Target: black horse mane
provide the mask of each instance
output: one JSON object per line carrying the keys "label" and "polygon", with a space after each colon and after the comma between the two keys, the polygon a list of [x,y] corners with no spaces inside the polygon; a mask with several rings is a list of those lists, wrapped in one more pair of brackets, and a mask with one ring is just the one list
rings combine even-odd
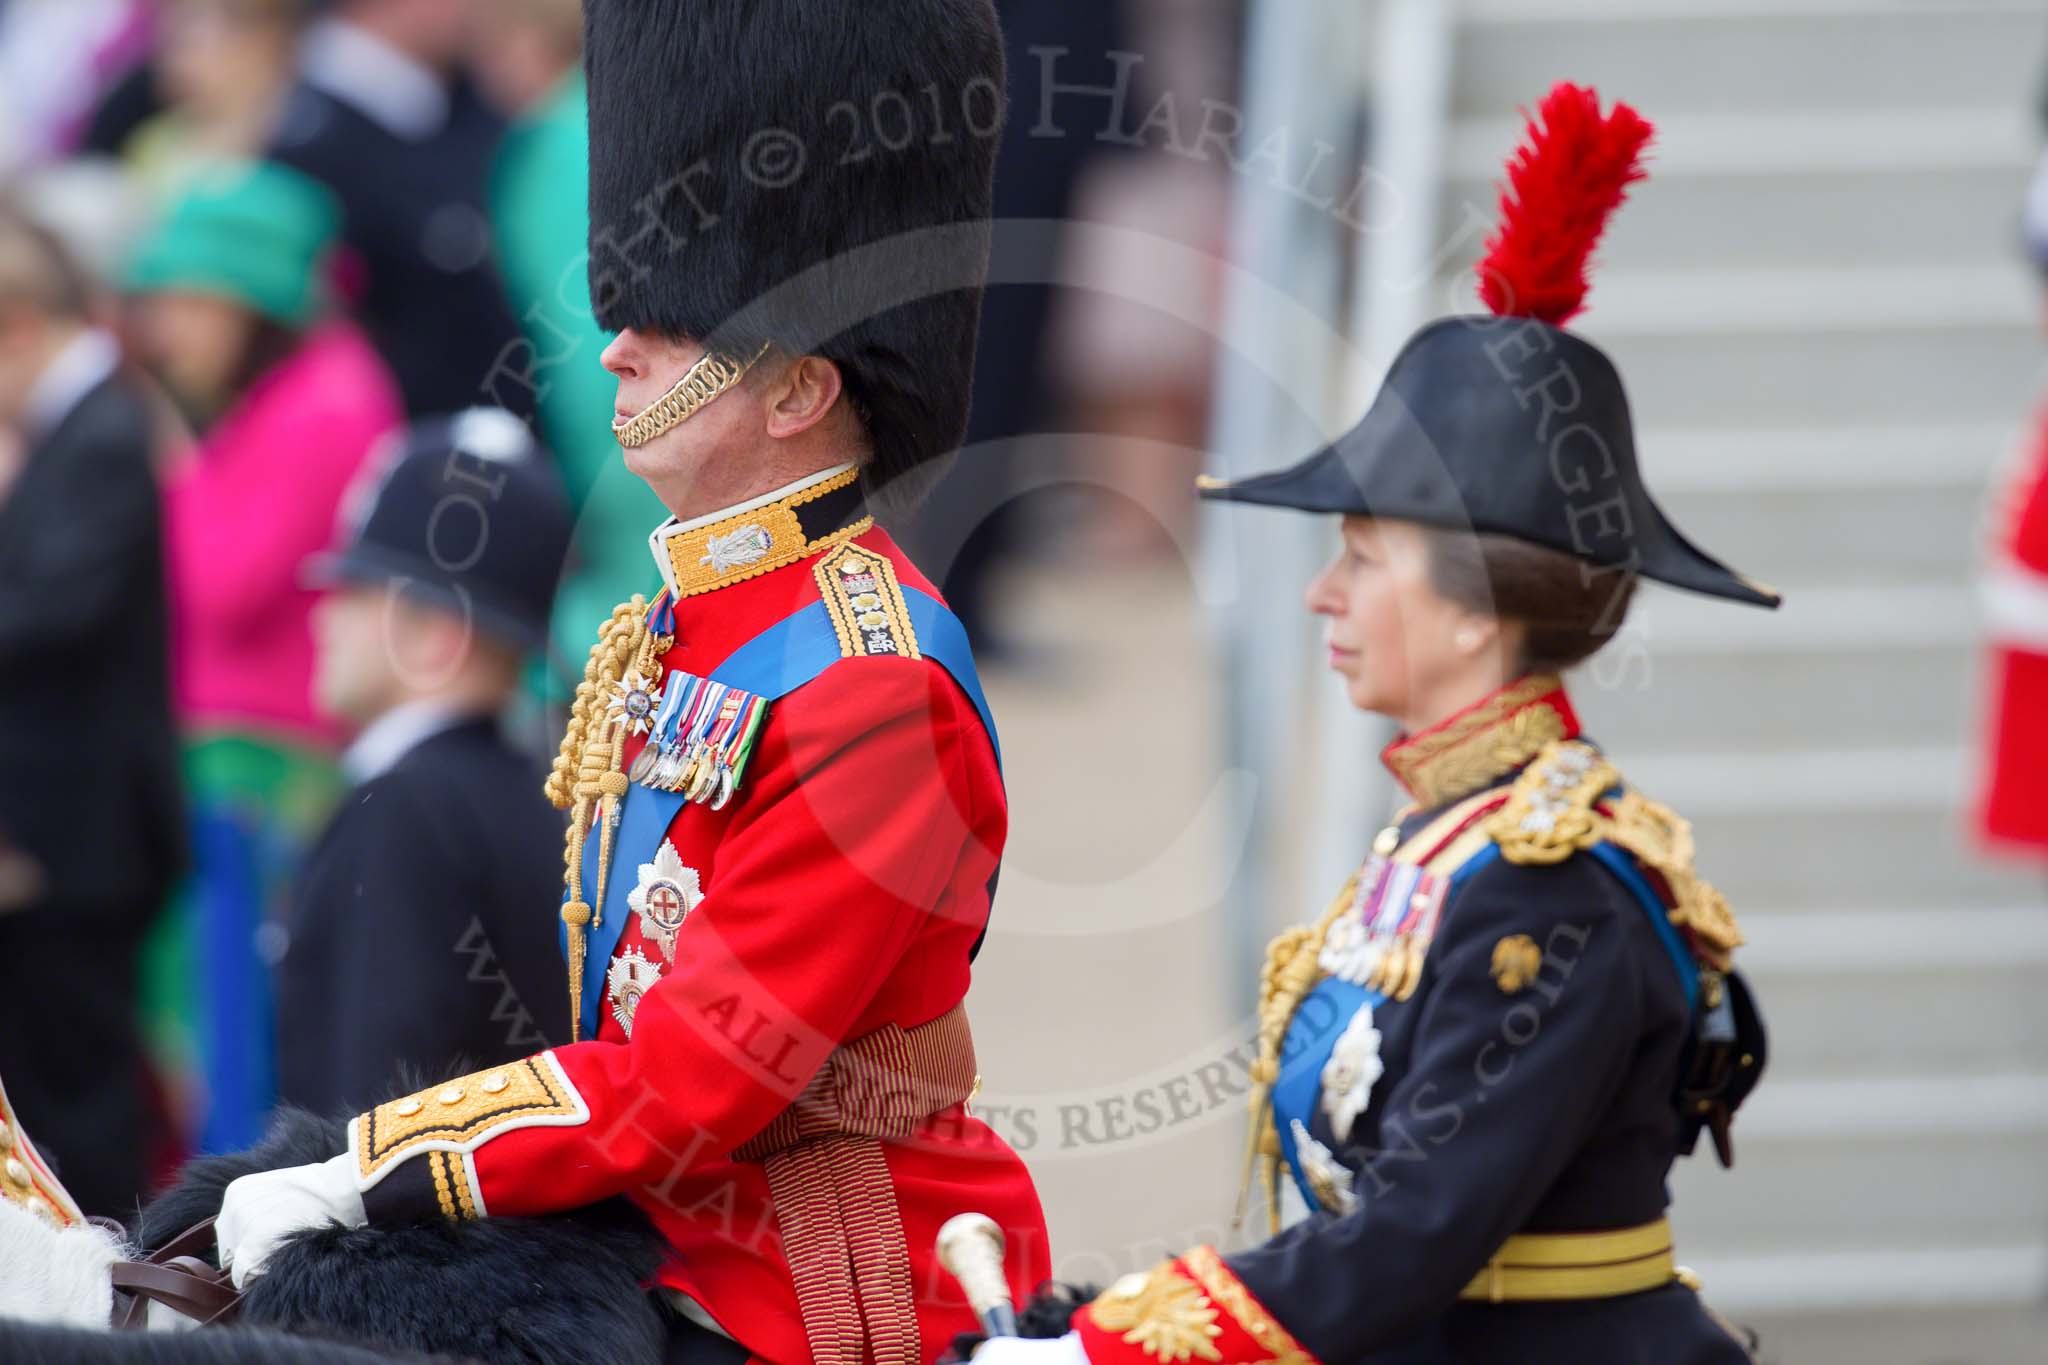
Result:
{"label": "black horse mane", "polygon": [[237,1327],[185,1332],[108,1332],[39,1325],[0,1319],[0,1359],[11,1365],[389,1365],[393,1361],[424,1365],[455,1365],[456,1357],[430,1357],[303,1338],[271,1330]]}
{"label": "black horse mane", "polygon": [[[1052,1339],[1067,1335],[1074,1315],[1099,1295],[1100,1287],[1090,1284],[1072,1284],[1050,1282],[1041,1286],[1031,1300],[1017,1312],[1018,1336],[1027,1339]],[[956,1365],[970,1360],[973,1354],[988,1338],[978,1333],[965,1333],[955,1337],[940,1365]]]}
{"label": "black horse mane", "polygon": [[[545,1217],[450,1222],[437,1217],[411,1224],[345,1229],[336,1224],[299,1234],[282,1245],[242,1298],[241,1324],[381,1351],[385,1360],[394,1352],[526,1365],[567,1365],[590,1360],[655,1365],[662,1359],[668,1327],[646,1287],[669,1252],[663,1237],[630,1201],[616,1199],[575,1212]],[[217,1211],[227,1185],[241,1175],[330,1159],[346,1147],[344,1123],[285,1109],[260,1144],[247,1152],[193,1160],[170,1189],[142,1210],[132,1234],[139,1246],[156,1249]],[[107,1361],[297,1360],[301,1356],[258,1355],[108,1355]],[[226,1346],[240,1331],[187,1333],[194,1342],[214,1335]],[[309,1361],[364,1359],[359,1353],[303,1356]],[[0,1360],[36,1359],[0,1349]],[[67,1354],[51,1360],[100,1360]]]}

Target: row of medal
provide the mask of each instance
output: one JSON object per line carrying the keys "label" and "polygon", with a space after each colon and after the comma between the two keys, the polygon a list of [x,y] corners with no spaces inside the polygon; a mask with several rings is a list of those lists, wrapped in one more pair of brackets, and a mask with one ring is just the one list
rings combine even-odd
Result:
{"label": "row of medal", "polygon": [[679,670],[670,674],[663,689],[649,698],[651,736],[632,766],[629,777],[635,783],[654,790],[681,794],[690,802],[722,810],[737,790],[770,705],[765,698]]}
{"label": "row of medal", "polygon": [[1420,984],[1424,959],[1437,927],[1449,889],[1448,879],[1425,872],[1421,867],[1375,855],[1360,872],[1352,907],[1328,929],[1317,964],[1325,973],[1399,1001],[1409,999]]}

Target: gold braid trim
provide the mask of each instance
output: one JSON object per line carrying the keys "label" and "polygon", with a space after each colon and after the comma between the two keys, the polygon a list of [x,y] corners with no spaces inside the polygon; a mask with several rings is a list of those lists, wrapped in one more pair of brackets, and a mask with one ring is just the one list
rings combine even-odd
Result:
{"label": "gold braid trim", "polygon": [[1265,1189],[1272,1232],[1280,1231],[1277,1173],[1282,1154],[1270,1111],[1271,1091],[1278,1078],[1284,1037],[1299,1005],[1321,978],[1318,962],[1329,928],[1352,906],[1360,874],[1354,872],[1314,926],[1292,926],[1270,942],[1260,976],[1258,1052],[1250,1071],[1252,1086],[1248,1099],[1251,1120],[1238,1199],[1236,1223],[1240,1224],[1255,1173]]}
{"label": "gold braid trim", "polygon": [[[1695,846],[1690,824],[1667,807],[1624,785],[1621,775],[1593,746],[1573,741],[1549,744],[1514,784],[1507,802],[1484,826],[1509,863],[1551,866],[1603,841],[1619,846],[1661,877],[1672,895],[1671,922],[1691,934],[1695,948],[1710,967],[1725,971],[1744,937],[1722,894],[1694,872]],[[1622,786],[1609,814],[1596,808],[1603,794]]]}
{"label": "gold braid trim", "polygon": [[1566,737],[1565,719],[1553,707],[1533,705],[1563,689],[1558,676],[1544,673],[1517,683],[1442,726],[1390,747],[1385,758],[1405,787],[1426,808],[1464,797],[1528,763],[1547,744]]}
{"label": "gold braid trim", "polygon": [[[593,921],[592,904],[602,906],[616,809],[629,784],[620,769],[625,722],[610,711],[613,690],[631,669],[646,674],[671,641],[653,636],[647,627],[648,603],[639,595],[614,610],[593,647],[575,695],[566,732],[543,793],[556,808],[571,811],[565,843],[565,901],[560,912],[567,930],[568,983],[573,1038],[580,1038],[581,1001],[585,964],[585,932]],[[594,817],[600,825],[600,882],[592,899],[585,899],[582,877],[583,851]]]}
{"label": "gold braid trim", "polygon": [[1271,1358],[1262,1365],[1316,1365],[1316,1360],[1265,1308],[1224,1263],[1212,1247],[1202,1244],[1183,1254],[1182,1263],[1211,1300],[1225,1311]]}

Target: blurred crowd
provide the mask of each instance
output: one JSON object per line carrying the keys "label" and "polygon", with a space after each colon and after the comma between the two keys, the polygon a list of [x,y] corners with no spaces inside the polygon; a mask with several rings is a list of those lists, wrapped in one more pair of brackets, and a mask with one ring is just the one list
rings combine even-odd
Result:
{"label": "blurred crowd", "polygon": [[[192,1152],[249,1144],[279,1098],[327,1110],[374,1102],[407,1064],[426,1072],[524,1054],[559,1030],[554,938],[559,819],[540,798],[539,762],[597,623],[647,583],[646,534],[666,513],[623,465],[609,431],[614,387],[589,310],[580,0],[0,0],[0,1079],[87,1209],[118,1213]],[[1161,557],[1176,539],[1205,424],[1210,337],[1145,301],[1214,293],[1214,280],[1162,275],[1145,250],[1050,231],[1000,239],[967,456],[900,532],[936,572],[989,663],[1043,646],[1006,630],[1001,608],[1006,569],[1076,552],[1096,566]],[[1179,82],[1209,94],[1228,88],[1234,5],[1000,0],[1013,71],[998,216],[1043,225],[1089,218],[1221,254],[1224,169],[1099,138],[1101,96],[1136,59],[1135,108]],[[419,556],[481,488],[493,520],[474,557]]]}
{"label": "blurred crowd", "polygon": [[[553,948],[545,914],[507,915],[550,903],[555,860],[505,850],[548,846],[556,829],[516,717],[539,714],[560,671],[547,613],[586,622],[643,585],[634,549],[663,513],[642,486],[607,476],[610,396],[581,289],[583,147],[577,0],[7,0],[0,12],[0,644],[0,1000],[0,1076],[90,1208],[119,1212],[188,1151],[246,1145],[279,1095],[324,1109],[375,1099],[401,1061],[432,1069],[478,1051],[518,1055],[546,1033],[529,1007],[506,1029],[501,996],[547,994],[537,963]],[[497,547],[447,562],[449,492],[429,475],[487,490]],[[490,788],[486,836],[434,817],[456,776]],[[480,1038],[439,1027],[430,1052],[407,1049],[405,1024],[430,1012],[495,1021]],[[478,605],[500,588],[510,606],[494,618]],[[560,368],[542,382],[540,345]],[[463,596],[437,600],[437,575]]]}

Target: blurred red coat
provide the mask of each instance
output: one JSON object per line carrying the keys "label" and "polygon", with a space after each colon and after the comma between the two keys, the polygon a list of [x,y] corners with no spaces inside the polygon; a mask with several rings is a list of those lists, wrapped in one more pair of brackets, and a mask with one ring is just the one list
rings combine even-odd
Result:
{"label": "blurred red coat", "polygon": [[2025,455],[1996,512],[1992,556],[1985,575],[1985,614],[1989,652],[1987,678],[1989,692],[1985,734],[1984,782],[1976,817],[1982,839],[1996,847],[2048,857],[2048,407],[2043,408]]}

